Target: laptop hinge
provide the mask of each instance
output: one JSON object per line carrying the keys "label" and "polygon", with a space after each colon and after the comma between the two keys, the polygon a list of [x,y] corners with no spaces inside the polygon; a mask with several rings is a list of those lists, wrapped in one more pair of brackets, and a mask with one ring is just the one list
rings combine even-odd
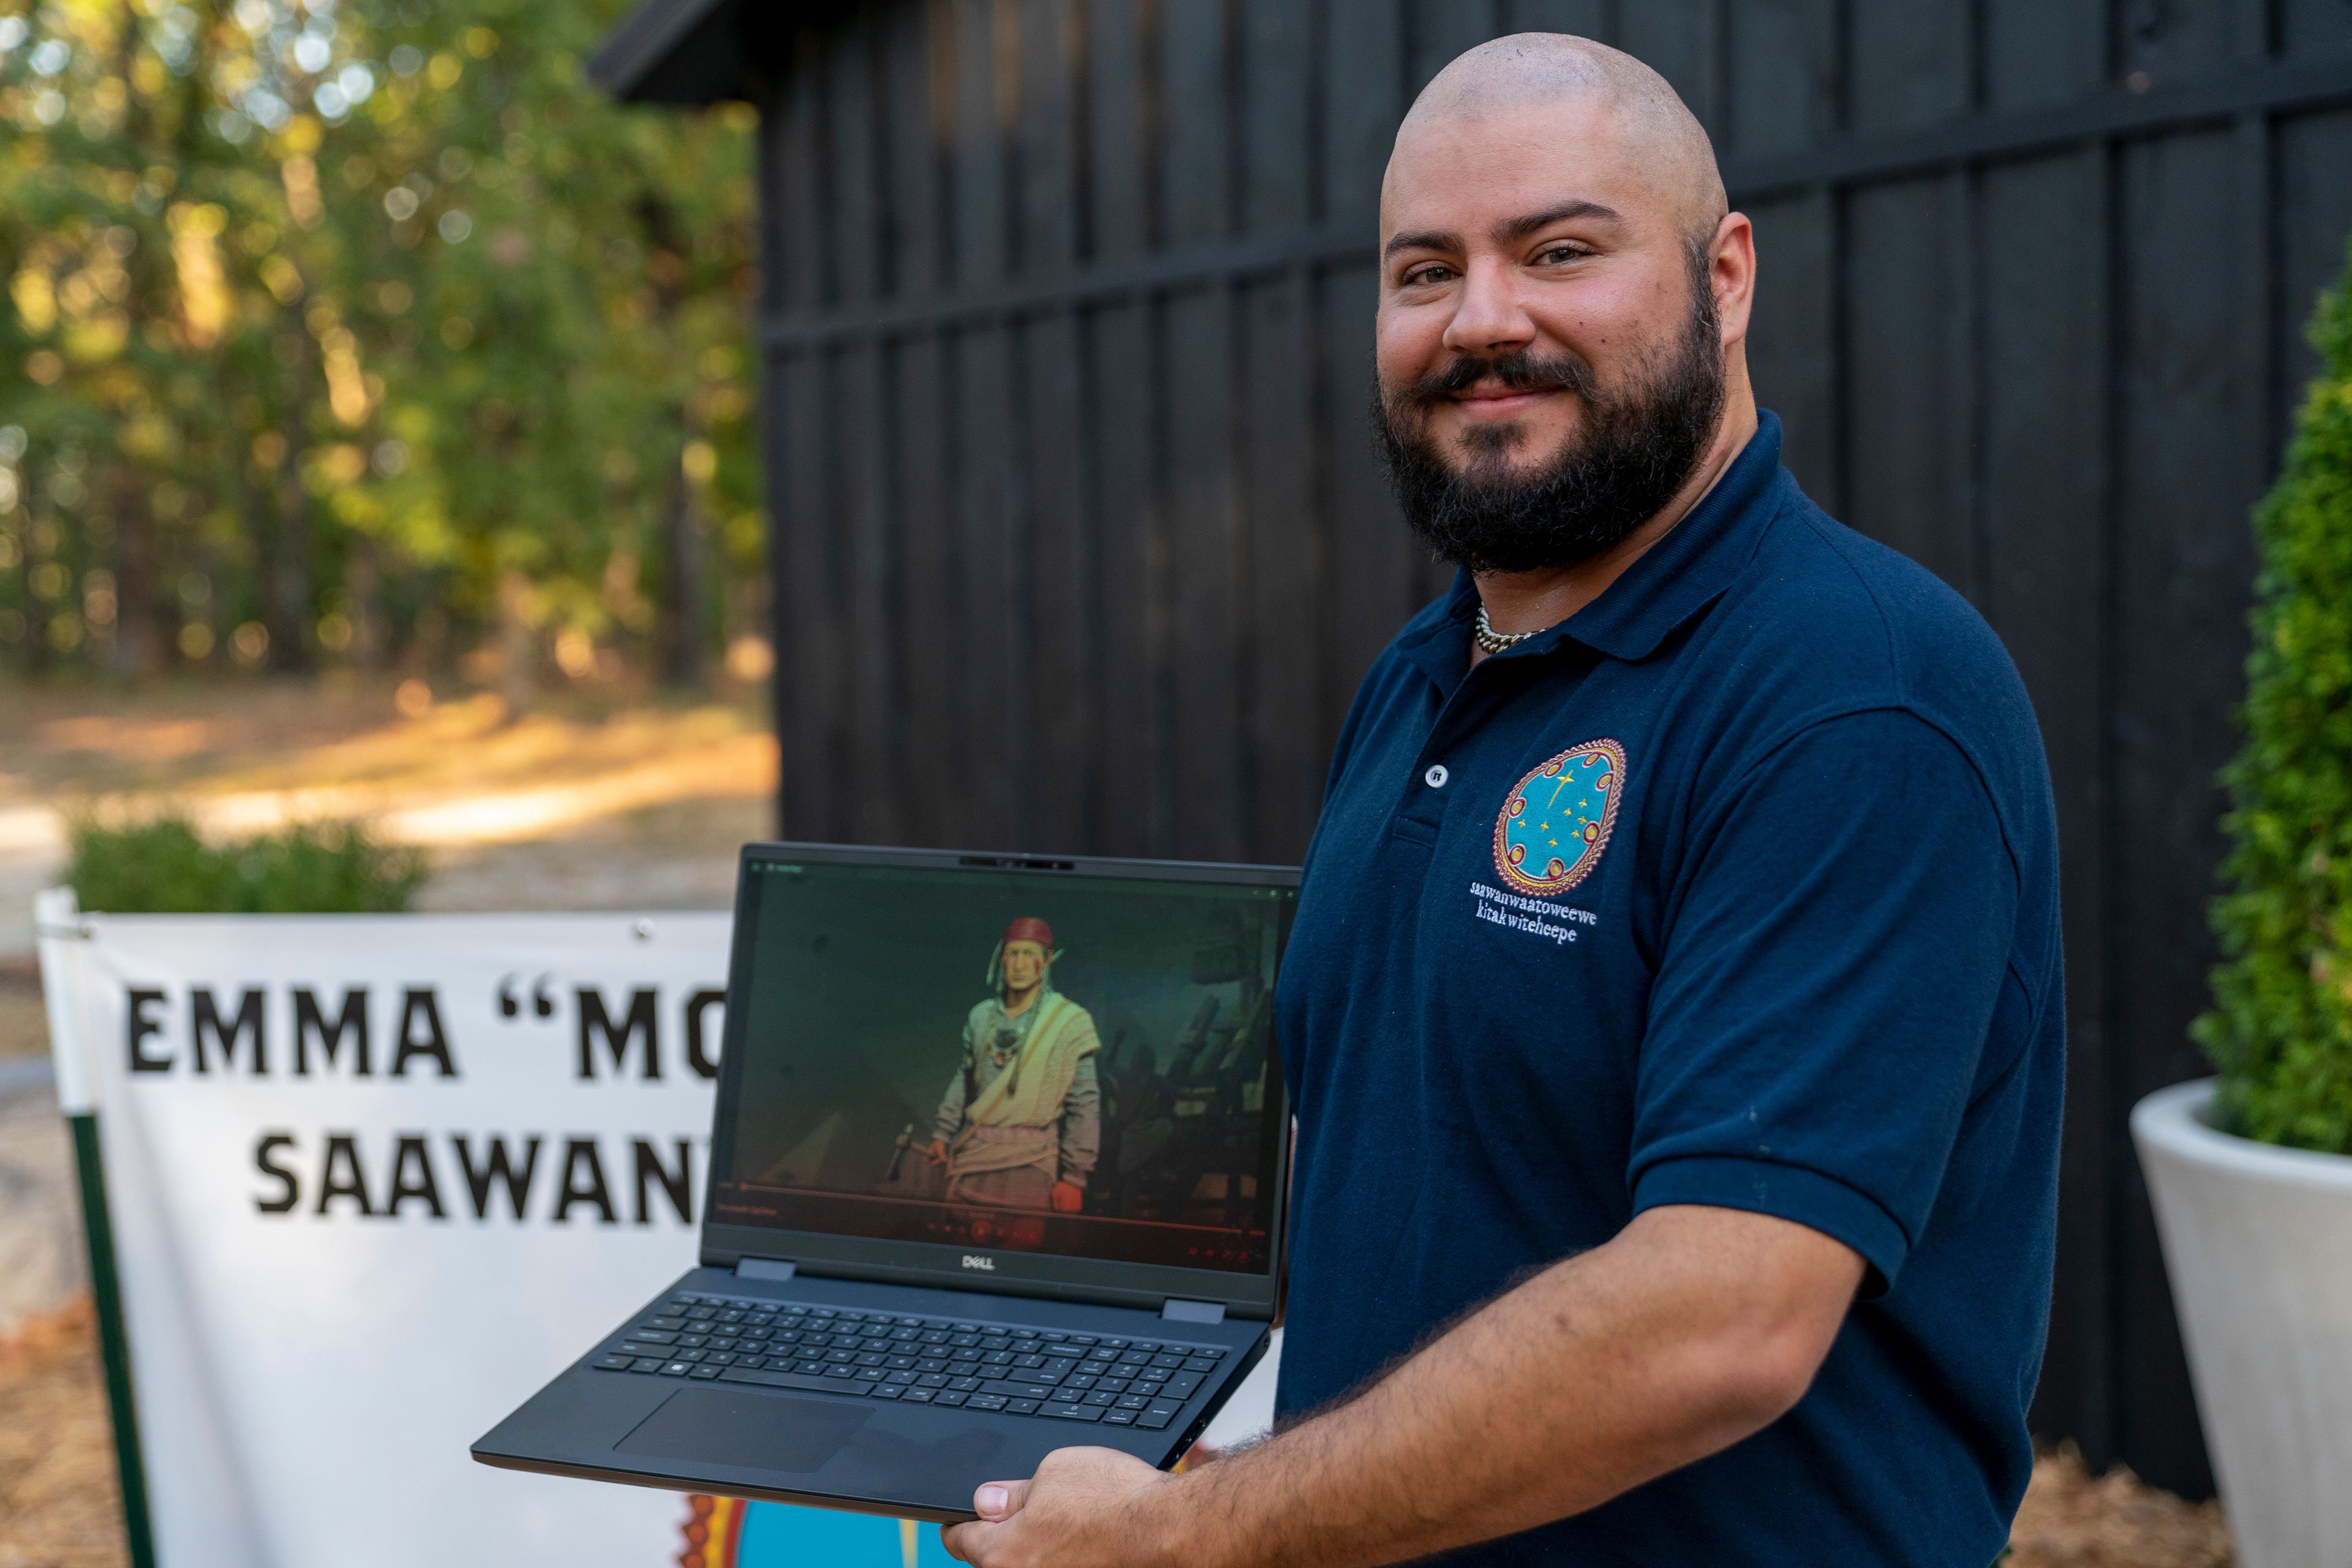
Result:
{"label": "laptop hinge", "polygon": [[792,1279],[796,1272],[796,1265],[793,1261],[750,1258],[739,1259],[735,1271],[739,1279],[780,1281]]}
{"label": "laptop hinge", "polygon": [[1224,1320],[1226,1309],[1223,1303],[1200,1301],[1171,1298],[1163,1303],[1162,1320],[1201,1323],[1220,1323]]}

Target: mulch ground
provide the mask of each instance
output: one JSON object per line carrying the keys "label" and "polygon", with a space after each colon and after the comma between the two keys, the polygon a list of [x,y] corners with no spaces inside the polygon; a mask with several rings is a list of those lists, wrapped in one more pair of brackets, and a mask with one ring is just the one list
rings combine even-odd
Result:
{"label": "mulch ground", "polygon": [[0,1344],[0,1568],[120,1568],[127,1563],[109,1419],[89,1302],[86,1297],[60,1310],[32,1320]]}
{"label": "mulch ground", "polygon": [[[0,1341],[0,1568],[125,1568],[111,1440],[89,1307],[87,1299],[25,1325],[12,1340]],[[2010,1568],[2228,1568],[2232,1559],[2219,1503],[2194,1505],[2141,1483],[2123,1468],[2093,1478],[2069,1448],[2043,1456],[2015,1527]]]}
{"label": "mulch ground", "polygon": [[2139,1481],[2127,1468],[2117,1466],[2103,1476],[2093,1477],[2070,1444],[2038,1459],[2032,1485],[2012,1529],[2012,1554],[2006,1568],[2227,1568],[2234,1561],[2220,1501],[2193,1504]]}

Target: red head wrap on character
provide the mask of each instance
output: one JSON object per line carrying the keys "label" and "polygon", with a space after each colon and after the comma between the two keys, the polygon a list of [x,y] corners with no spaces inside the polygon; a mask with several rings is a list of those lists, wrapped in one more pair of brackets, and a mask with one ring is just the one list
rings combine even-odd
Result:
{"label": "red head wrap on character", "polygon": [[1003,942],[1034,942],[1050,952],[1054,946],[1054,938],[1051,927],[1044,920],[1034,917],[1021,917],[1011,921],[1005,929],[1001,939]]}
{"label": "red head wrap on character", "polygon": [[1053,931],[1047,921],[1036,917],[1019,917],[1010,922],[992,953],[988,966],[986,982],[992,991],[1002,984],[1002,959],[1006,944],[1016,942],[1034,942],[1043,949],[1048,964],[1060,956],[1054,945]]}

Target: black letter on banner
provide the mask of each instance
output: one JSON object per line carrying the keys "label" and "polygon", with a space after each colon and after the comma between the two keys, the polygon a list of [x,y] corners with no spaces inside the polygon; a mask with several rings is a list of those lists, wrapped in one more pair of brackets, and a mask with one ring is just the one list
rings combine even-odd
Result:
{"label": "black letter on banner", "polygon": [[592,1040],[593,1034],[602,1034],[616,1074],[625,1069],[629,1045],[642,1030],[644,1040],[644,1079],[650,1080],[661,1078],[657,1034],[657,989],[641,988],[632,991],[628,1011],[617,1034],[598,987],[576,987],[578,1016],[578,1079],[588,1081],[595,1077]]}
{"label": "black letter on banner", "polygon": [[658,1149],[643,1138],[632,1140],[635,1190],[635,1224],[651,1224],[648,1197],[650,1182],[657,1178],[680,1222],[691,1224],[691,1144],[689,1139],[677,1139],[678,1163],[675,1176],[664,1166]]}
{"label": "black letter on banner", "polygon": [[294,1137],[286,1133],[266,1133],[257,1142],[255,1153],[256,1167],[263,1173],[282,1184],[283,1192],[280,1197],[267,1200],[257,1197],[257,1210],[264,1214],[284,1214],[291,1212],[299,1202],[299,1180],[291,1171],[271,1162],[271,1153],[279,1147],[294,1148],[298,1142]]}
{"label": "black letter on banner", "polygon": [[309,1054],[310,1039],[315,1034],[324,1067],[332,1068],[339,1058],[346,1033],[354,1037],[353,1076],[363,1078],[372,1075],[370,1028],[367,1015],[368,987],[346,988],[341,1012],[331,1027],[320,1008],[314,991],[309,987],[293,987],[295,1075],[308,1077],[310,1071]]}
{"label": "black letter on banner", "polygon": [[404,1078],[408,1060],[413,1056],[428,1056],[437,1060],[444,1079],[458,1076],[438,1013],[436,994],[430,988],[404,989],[395,1053],[389,1076]]}
{"label": "black letter on banner", "polygon": [[251,1069],[254,1076],[265,1076],[268,1070],[265,1031],[264,992],[257,987],[243,990],[238,1009],[225,1032],[210,987],[191,987],[191,1026],[195,1072],[206,1075],[210,1070],[205,1047],[208,1033],[219,1049],[223,1069],[233,1068],[237,1043],[250,1030],[252,1039]]}
{"label": "black letter on banner", "polygon": [[704,989],[695,992],[687,1003],[684,1014],[687,1058],[690,1069],[705,1080],[716,1078],[719,1068],[717,1057],[705,1051],[705,1014],[713,1005],[723,1004],[726,994],[721,990]]}
{"label": "black letter on banner", "polygon": [[487,1218],[492,1180],[504,1184],[515,1220],[522,1220],[542,1141],[534,1134],[524,1142],[524,1157],[519,1173],[513,1166],[504,1136],[493,1135],[488,1140],[485,1162],[478,1170],[474,1166],[466,1135],[453,1135],[453,1142],[478,1218]]}
{"label": "black letter on banner", "polygon": [[[373,1217],[376,1214],[367,1189],[354,1137],[347,1134],[337,1134],[328,1137],[321,1172],[321,1184],[315,1213],[321,1215],[328,1214],[330,1202],[338,1196],[355,1199],[361,1216]],[[343,1175],[338,1176],[339,1161]]]}
{"label": "black letter on banner", "polygon": [[[413,1197],[425,1201],[435,1220],[446,1218],[424,1135],[400,1135],[397,1140],[386,1214],[396,1216],[403,1202]],[[420,1176],[413,1181],[409,1173],[412,1163]]]}
{"label": "black letter on banner", "polygon": [[150,1056],[142,1049],[145,1039],[163,1033],[163,1021],[149,1016],[149,1008],[165,1002],[165,994],[160,990],[134,989],[129,992],[128,1042],[130,1070],[133,1073],[166,1072],[173,1066],[173,1058]]}
{"label": "black letter on banner", "polygon": [[[593,1203],[601,1213],[601,1223],[611,1226],[619,1223],[610,1195],[598,1148],[594,1139],[567,1139],[561,1191],[552,1217],[556,1224],[568,1223],[569,1211],[574,1203]],[[575,1182],[575,1172],[585,1167],[586,1183]]]}

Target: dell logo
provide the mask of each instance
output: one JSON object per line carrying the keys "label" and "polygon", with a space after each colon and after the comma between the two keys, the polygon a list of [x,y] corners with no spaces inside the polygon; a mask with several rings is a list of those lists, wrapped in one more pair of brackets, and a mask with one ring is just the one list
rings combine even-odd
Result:
{"label": "dell logo", "polygon": [[966,1254],[962,1256],[961,1264],[963,1268],[993,1271],[995,1266],[993,1258],[982,1255]]}

